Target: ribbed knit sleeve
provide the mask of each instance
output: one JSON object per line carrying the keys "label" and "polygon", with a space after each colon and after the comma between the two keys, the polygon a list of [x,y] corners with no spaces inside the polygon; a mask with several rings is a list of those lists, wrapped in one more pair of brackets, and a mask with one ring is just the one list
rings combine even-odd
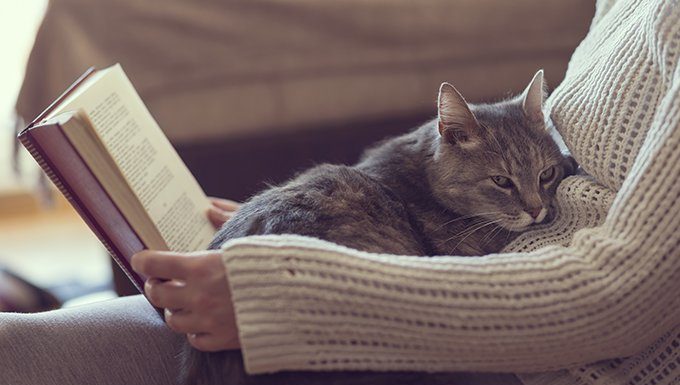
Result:
{"label": "ribbed knit sleeve", "polygon": [[[562,368],[605,359],[636,354],[680,325],[680,116],[680,71],[677,64],[678,26],[665,20],[671,15],[677,18],[677,2],[649,1],[647,11],[661,21],[649,27],[651,36],[666,36],[670,40],[651,49],[654,75],[632,72],[627,76],[648,76],[638,83],[654,88],[654,92],[636,88],[637,96],[613,94],[612,100],[596,101],[597,93],[571,93],[576,88],[597,89],[611,73],[578,75],[589,49],[602,56],[607,49],[595,43],[617,34],[615,26],[589,32],[609,35],[585,41],[571,62],[565,85],[554,95],[557,127],[568,120],[574,126],[565,131],[565,141],[591,176],[570,177],[561,184],[556,197],[560,213],[552,225],[517,239],[507,253],[474,258],[449,256],[427,258],[369,254],[314,239],[294,236],[251,237],[228,242],[223,249],[247,369],[251,374],[284,370],[353,370],[500,371],[523,372]],[[631,12],[616,4],[600,20]],[[613,123],[625,121],[636,130],[633,135]],[[615,60],[638,60],[636,56],[625,50]],[[638,107],[643,102],[649,107],[637,116]],[[625,104],[617,109],[606,105],[611,102]],[[604,161],[599,154],[615,155]],[[585,105],[591,97],[596,107]],[[605,128],[595,123],[604,119]],[[625,91],[625,83],[616,92]],[[589,79],[589,86],[579,81]]]}
{"label": "ribbed knit sleeve", "polygon": [[527,371],[546,370],[637,353],[680,322],[680,271],[679,238],[680,216],[667,214],[680,212],[680,134],[680,113],[677,103],[667,107],[662,131],[642,148],[651,155],[637,162],[603,225],[577,233],[570,247],[546,247],[530,253],[497,255],[478,258],[450,257],[424,258],[366,254],[311,239],[271,236],[237,240],[225,245],[224,252],[247,368],[252,374],[287,369],[326,370],[334,369]]}

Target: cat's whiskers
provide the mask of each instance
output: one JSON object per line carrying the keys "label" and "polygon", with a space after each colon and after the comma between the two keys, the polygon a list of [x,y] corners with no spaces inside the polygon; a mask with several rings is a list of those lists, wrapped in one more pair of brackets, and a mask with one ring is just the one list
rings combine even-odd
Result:
{"label": "cat's whiskers", "polygon": [[440,243],[441,245],[462,236],[462,239],[455,245],[454,250],[459,245],[466,239],[471,235],[480,230],[490,225],[494,225],[502,220],[498,219],[496,220],[485,220],[470,227],[465,229],[462,231],[448,238]]}
{"label": "cat's whiskers", "polygon": [[506,238],[504,242],[504,243],[507,247],[508,242],[510,238],[511,233],[512,233],[511,231],[507,231]]}
{"label": "cat's whiskers", "polygon": [[492,211],[494,212],[477,213],[461,217],[455,218],[444,223],[435,229],[435,231],[442,229],[443,227],[451,224],[455,222],[476,217],[480,217],[480,219],[486,219],[481,217],[484,215],[491,215],[500,214],[503,212],[497,211]]}
{"label": "cat's whiskers", "polygon": [[476,232],[490,225],[493,225],[502,221],[502,219],[498,219],[496,220],[488,221],[482,225],[478,226],[471,231],[465,236],[455,245],[451,251],[451,253],[455,251],[458,247],[461,244],[469,237]]}
{"label": "cat's whiskers", "polygon": [[482,238],[480,242],[484,245],[486,240],[491,238],[489,237],[497,230],[499,226],[494,224],[493,228],[485,234]]}
{"label": "cat's whiskers", "polygon": [[459,233],[458,232],[458,236],[462,235],[466,235],[470,232],[473,232],[477,231],[480,227],[474,228],[472,227],[478,225],[483,225],[481,228],[488,226],[488,225],[497,223],[501,221],[500,219],[486,219],[484,220],[479,222],[471,226]]}
{"label": "cat's whiskers", "polygon": [[480,222],[466,228],[449,239],[450,240],[455,238],[466,237],[470,235],[478,230],[483,228],[491,224],[492,224],[491,220],[487,220],[487,221]]}
{"label": "cat's whiskers", "polygon": [[494,223],[494,220],[487,219],[483,218],[479,218],[477,223],[470,224],[472,225],[470,226],[465,228],[448,239],[447,241],[457,237],[464,236],[468,235],[468,233],[472,233],[476,231],[480,228],[482,228],[492,223]]}
{"label": "cat's whiskers", "polygon": [[482,239],[482,244],[483,246],[487,244],[492,241],[495,237],[497,235],[504,229],[502,226],[495,225],[495,228],[485,235]]}
{"label": "cat's whiskers", "polygon": [[491,223],[492,221],[491,220],[487,220],[483,218],[476,218],[472,220],[481,220],[481,222],[474,223],[469,227],[464,228],[463,230],[455,234],[448,238],[441,241],[440,240],[439,246],[440,246],[454,239],[465,235],[469,232],[473,232],[476,231],[477,227],[481,225],[481,227],[485,226]]}

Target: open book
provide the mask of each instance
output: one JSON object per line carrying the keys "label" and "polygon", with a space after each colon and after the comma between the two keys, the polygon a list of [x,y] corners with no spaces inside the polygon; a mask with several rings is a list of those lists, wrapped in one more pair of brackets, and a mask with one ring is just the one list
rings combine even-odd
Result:
{"label": "open book", "polygon": [[199,185],[176,152],[151,115],[120,66],[115,65],[103,70],[89,70],[25,129],[19,135],[20,140],[105,246],[112,256],[141,293],[144,279],[130,269],[130,256],[143,249],[192,251],[206,248],[214,235],[214,229],[205,215],[210,203]]}

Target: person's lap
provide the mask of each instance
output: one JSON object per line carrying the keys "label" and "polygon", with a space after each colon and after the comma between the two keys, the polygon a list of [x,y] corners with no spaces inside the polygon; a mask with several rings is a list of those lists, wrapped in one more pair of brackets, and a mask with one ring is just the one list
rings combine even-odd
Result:
{"label": "person's lap", "polygon": [[[185,339],[169,330],[160,316],[142,296],[132,296],[80,307],[33,314],[0,313],[0,383],[17,385],[64,384],[176,384],[179,370],[178,354]],[[510,385],[521,383],[513,375],[456,373],[452,374],[343,372],[331,373],[292,372],[246,377],[243,382],[250,384],[372,384],[423,384]],[[240,362],[238,355],[230,354],[231,359],[236,359]]]}
{"label": "person's lap", "polygon": [[90,305],[41,313],[29,314],[0,313],[0,362],[4,363],[0,375],[0,384],[112,384],[173,384],[177,375],[176,354],[183,340],[182,336],[176,335],[165,326],[160,316],[142,296],[122,298]]}

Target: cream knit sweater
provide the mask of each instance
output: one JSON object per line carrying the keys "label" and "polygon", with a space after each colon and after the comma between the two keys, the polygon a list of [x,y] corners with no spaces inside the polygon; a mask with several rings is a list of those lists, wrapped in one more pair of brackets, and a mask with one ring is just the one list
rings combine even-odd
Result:
{"label": "cream knit sweater", "polygon": [[[680,380],[680,82],[680,6],[677,0],[600,0],[590,32],[573,55],[565,80],[548,99],[552,117],[572,153],[589,176],[570,177],[561,184],[556,197],[560,213],[552,224],[522,236],[507,248],[507,253],[476,258],[449,256],[429,258],[367,254],[315,239],[293,236],[250,237],[229,242],[223,247],[247,368],[251,374],[289,369],[312,370],[352,369],[391,370],[535,372],[572,368],[541,374],[522,375],[528,384],[677,384]],[[630,357],[590,364],[618,357]]]}

